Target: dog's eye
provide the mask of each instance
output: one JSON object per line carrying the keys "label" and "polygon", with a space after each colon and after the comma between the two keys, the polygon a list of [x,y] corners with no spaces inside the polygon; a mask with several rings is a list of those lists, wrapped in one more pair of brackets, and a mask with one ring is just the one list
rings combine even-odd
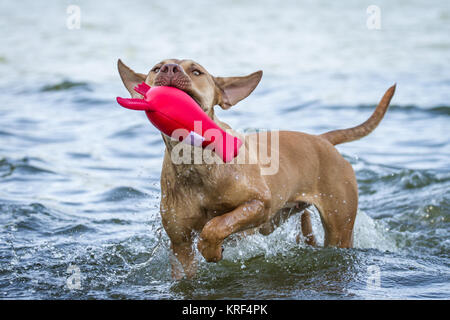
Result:
{"label": "dog's eye", "polygon": [[202,73],[198,70],[193,70],[192,73],[193,75],[198,76]]}
{"label": "dog's eye", "polygon": [[152,71],[156,73],[158,73],[160,69],[160,67],[157,67],[152,70]]}

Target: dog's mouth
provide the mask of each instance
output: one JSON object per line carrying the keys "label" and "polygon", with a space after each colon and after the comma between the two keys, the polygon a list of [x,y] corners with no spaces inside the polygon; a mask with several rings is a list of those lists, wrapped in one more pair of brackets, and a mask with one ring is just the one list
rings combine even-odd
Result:
{"label": "dog's mouth", "polygon": [[193,94],[191,90],[184,90],[180,89],[183,91],[187,93],[199,106],[203,109],[201,105],[200,101],[197,96]]}
{"label": "dog's mouth", "polygon": [[201,107],[200,99],[195,95],[192,89],[192,84],[190,79],[186,76],[182,77],[157,77],[154,82],[154,86],[168,86],[176,88],[185,92],[186,93]]}
{"label": "dog's mouth", "polygon": [[187,75],[183,74],[178,75],[174,76],[168,76],[163,74],[157,76],[154,82],[155,87],[156,86],[170,86],[184,91],[187,92],[192,86],[191,80]]}

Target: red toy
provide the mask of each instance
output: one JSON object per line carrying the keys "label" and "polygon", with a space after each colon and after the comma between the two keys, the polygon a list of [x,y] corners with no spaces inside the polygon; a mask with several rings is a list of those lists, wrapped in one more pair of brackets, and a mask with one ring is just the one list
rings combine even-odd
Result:
{"label": "red toy", "polygon": [[144,99],[128,99],[117,97],[117,102],[123,107],[134,110],[144,110],[151,123],[162,132],[168,136],[172,137],[175,130],[180,141],[184,141],[194,145],[211,148],[221,157],[224,162],[229,162],[238,154],[242,141],[238,138],[227,133],[223,130],[212,120],[208,116],[192,98],[188,94],[183,91],[173,87],[159,86],[151,88],[143,82],[134,88],[135,91],[144,96]]}

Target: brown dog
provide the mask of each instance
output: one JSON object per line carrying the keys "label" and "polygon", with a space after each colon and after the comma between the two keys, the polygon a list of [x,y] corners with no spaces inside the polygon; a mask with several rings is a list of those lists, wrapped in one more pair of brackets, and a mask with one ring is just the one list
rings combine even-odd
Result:
{"label": "brown dog", "polygon": [[[255,228],[264,234],[268,234],[286,217],[297,212],[303,212],[301,216],[302,232],[308,244],[315,245],[309,214],[306,207],[313,205],[318,209],[325,233],[325,246],[353,247],[353,228],[358,206],[358,190],[354,172],[350,164],[339,154],[334,145],[362,138],[374,130],[385,114],[395,90],[395,85],[388,89],[372,116],[365,123],[353,128],[328,132],[321,135],[311,135],[299,132],[282,131],[274,133],[278,139],[263,137],[261,132],[243,136],[233,132],[245,141],[239,152],[252,154],[252,142],[256,141],[257,146],[269,150],[272,162],[276,162],[277,172],[263,175],[262,170],[268,164],[258,158],[258,162],[228,164],[203,162],[199,164],[185,163],[177,164],[172,161],[172,153],[179,143],[163,135],[166,147],[161,177],[161,204],[160,209],[163,225],[170,239],[175,260],[172,256],[172,276],[178,279],[185,275],[189,278],[195,275],[197,267],[193,243],[196,233],[200,233],[197,247],[207,262],[216,262],[222,259],[222,242],[231,234]],[[133,97],[142,97],[132,89],[144,80],[149,86],[174,86],[188,93],[217,124],[224,129],[231,129],[228,125],[218,120],[214,114],[214,106],[218,105],[226,110],[248,96],[258,84],[262,76],[262,70],[243,77],[214,77],[195,61],[168,59],[156,64],[147,75],[134,72],[119,60],[118,67],[123,83]],[[182,270],[177,262],[181,262]],[[262,146],[262,140],[267,146]]]}

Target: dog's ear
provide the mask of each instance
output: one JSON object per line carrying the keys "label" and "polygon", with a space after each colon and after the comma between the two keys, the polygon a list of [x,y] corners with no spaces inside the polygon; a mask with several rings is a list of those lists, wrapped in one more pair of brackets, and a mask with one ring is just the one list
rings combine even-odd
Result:
{"label": "dog's ear", "polygon": [[256,87],[260,81],[262,77],[263,72],[260,70],[249,75],[240,77],[214,77],[215,84],[219,92],[218,103],[223,109],[227,109],[234,105],[251,94],[251,93]]}
{"label": "dog's ear", "polygon": [[129,92],[132,98],[141,98],[143,97],[134,91],[134,87],[140,83],[141,83],[146,80],[146,75],[144,74],[134,72],[134,71],[127,66],[119,59],[117,64],[119,73],[124,85]]}

